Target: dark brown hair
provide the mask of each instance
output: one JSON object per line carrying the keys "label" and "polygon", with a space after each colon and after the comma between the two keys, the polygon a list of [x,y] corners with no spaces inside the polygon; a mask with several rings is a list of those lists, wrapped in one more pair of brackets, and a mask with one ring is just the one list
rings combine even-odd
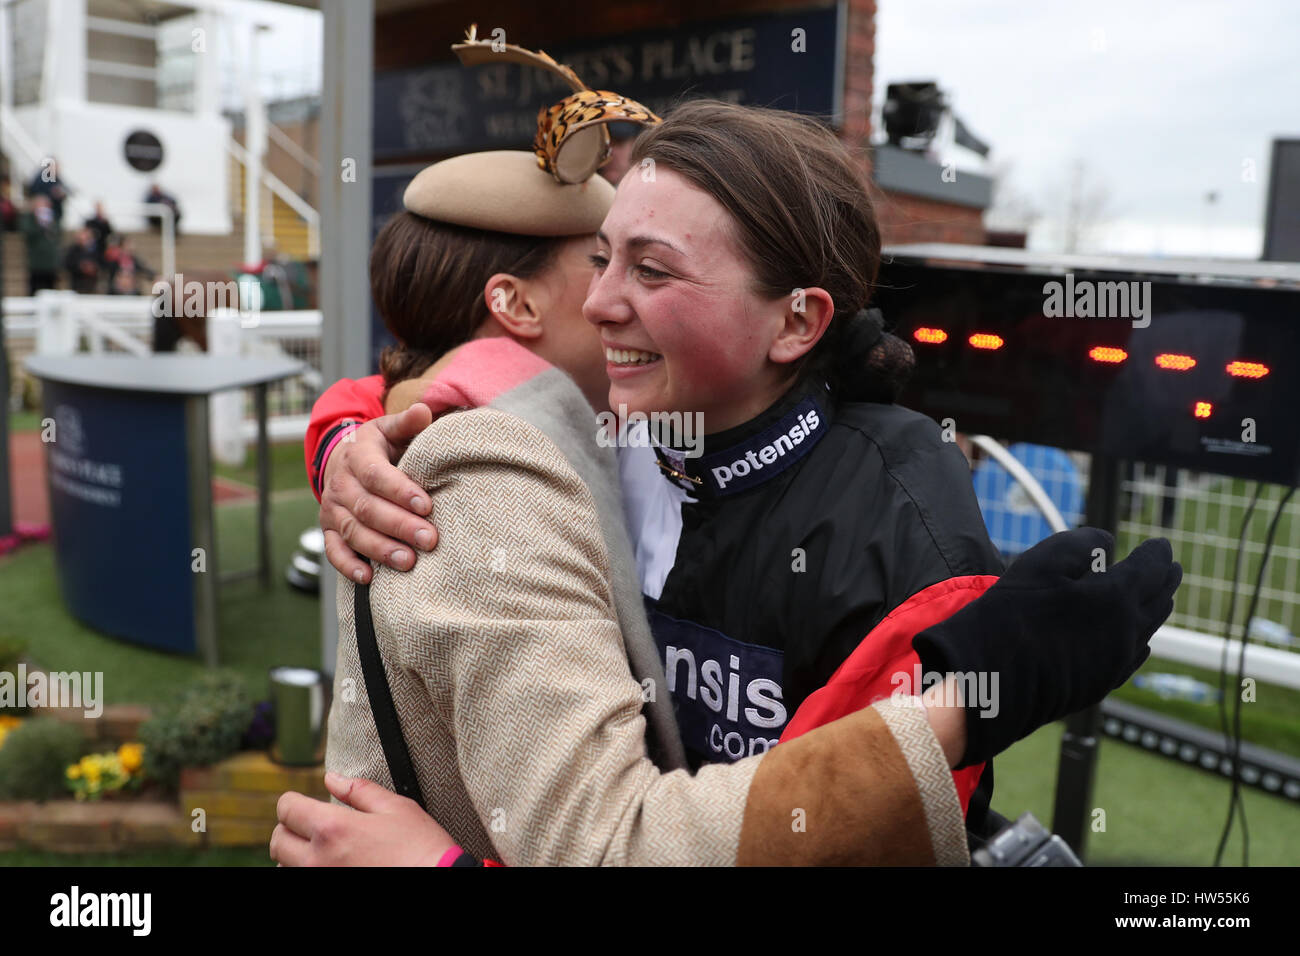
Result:
{"label": "dark brown hair", "polygon": [[390,218],[376,237],[370,255],[371,296],[387,327],[400,344],[384,349],[379,361],[386,388],[422,373],[447,351],[470,340],[489,313],[483,290],[490,276],[504,272],[523,279],[536,276],[551,265],[566,238],[524,236],[481,230],[433,221],[404,210]]}
{"label": "dark brown hair", "polygon": [[635,142],[628,175],[638,175],[643,159],[673,170],[716,199],[731,215],[738,244],[754,272],[757,294],[772,299],[792,295],[796,288],[822,287],[831,295],[836,310],[829,328],[800,367],[800,372],[825,376],[837,394],[846,399],[893,401],[910,373],[915,360],[907,343],[887,333],[879,337],[860,313],[870,302],[880,263],[881,235],[863,171],[833,133],[811,118],[783,111],[735,105],[713,100],[691,100],[674,107],[662,124],[645,131]]}

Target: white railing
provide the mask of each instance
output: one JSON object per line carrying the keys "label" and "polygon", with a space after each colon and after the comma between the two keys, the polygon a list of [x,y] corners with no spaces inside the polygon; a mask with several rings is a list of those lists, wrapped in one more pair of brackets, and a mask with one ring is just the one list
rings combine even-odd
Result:
{"label": "white railing", "polygon": [[268,137],[284,150],[301,165],[315,176],[319,177],[321,170],[319,162],[290,137],[278,126],[268,120],[266,126]]}
{"label": "white railing", "polygon": [[[93,354],[116,349],[138,357],[151,355],[154,296],[96,296],[60,290],[44,290],[34,297],[6,297],[3,301],[6,345],[15,356],[21,353],[71,355],[81,351],[83,341]],[[319,342],[322,319],[320,311],[268,311],[215,309],[206,322],[209,354],[294,357],[309,364],[301,375],[273,387],[269,434],[273,441],[301,440],[306,433],[311,402],[323,387],[319,370]],[[246,446],[256,438],[256,427],[240,391],[213,396],[210,406],[213,452],[219,459],[236,465],[244,460]]]}
{"label": "white railing", "polygon": [[[258,167],[260,182],[283,201],[308,224],[308,253],[311,258],[318,258],[320,249],[319,243],[320,221],[319,213],[299,195],[263,166]],[[244,147],[231,137],[226,144],[228,152],[244,167],[245,176],[249,176],[252,159]]]}
{"label": "white railing", "polygon": [[17,186],[22,178],[23,171],[40,167],[47,157],[34,139],[17,119],[9,106],[0,103],[0,145],[10,161],[11,186]]}
{"label": "white railing", "polygon": [[93,354],[106,352],[108,343],[132,355],[142,356],[150,354],[149,344],[123,326],[122,319],[133,325],[150,317],[152,297],[86,295],[60,290],[44,290],[28,300],[5,298],[6,333],[12,320],[18,330],[25,325],[34,332],[36,354],[67,355],[79,351],[83,336]]}

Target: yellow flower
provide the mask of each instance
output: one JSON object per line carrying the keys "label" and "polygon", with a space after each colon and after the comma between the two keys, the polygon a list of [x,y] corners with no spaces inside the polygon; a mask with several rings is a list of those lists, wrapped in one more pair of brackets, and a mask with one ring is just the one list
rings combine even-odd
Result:
{"label": "yellow flower", "polygon": [[79,779],[82,775],[82,771],[80,765],[74,764],[68,767],[66,771],[66,775],[68,779],[73,780]]}
{"label": "yellow flower", "polygon": [[123,744],[117,751],[117,755],[123,769],[128,773],[136,771],[142,766],[143,752],[143,746],[138,743]]}

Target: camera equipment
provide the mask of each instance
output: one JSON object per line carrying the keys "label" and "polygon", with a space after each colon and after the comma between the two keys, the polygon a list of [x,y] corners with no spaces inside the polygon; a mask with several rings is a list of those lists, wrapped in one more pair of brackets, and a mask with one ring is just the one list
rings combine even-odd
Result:
{"label": "camera equipment", "polygon": [[982,847],[972,852],[972,865],[982,867],[1080,867],[1084,865],[1062,838],[1047,831],[1032,813],[1025,812],[1014,822],[1002,828]]}

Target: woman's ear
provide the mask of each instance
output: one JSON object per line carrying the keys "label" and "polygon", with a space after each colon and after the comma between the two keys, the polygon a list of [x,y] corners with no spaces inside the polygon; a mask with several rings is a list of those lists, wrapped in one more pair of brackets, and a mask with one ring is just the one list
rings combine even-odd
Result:
{"label": "woman's ear", "polygon": [[510,274],[498,273],[490,277],[484,288],[485,299],[491,319],[496,321],[506,333],[522,339],[536,339],[542,335],[541,317],[528,282]]}
{"label": "woman's ear", "polygon": [[781,300],[785,306],[782,324],[767,356],[774,362],[784,364],[794,362],[801,358],[813,348],[828,328],[835,311],[833,299],[827,291],[819,287],[798,289],[786,300]]}

